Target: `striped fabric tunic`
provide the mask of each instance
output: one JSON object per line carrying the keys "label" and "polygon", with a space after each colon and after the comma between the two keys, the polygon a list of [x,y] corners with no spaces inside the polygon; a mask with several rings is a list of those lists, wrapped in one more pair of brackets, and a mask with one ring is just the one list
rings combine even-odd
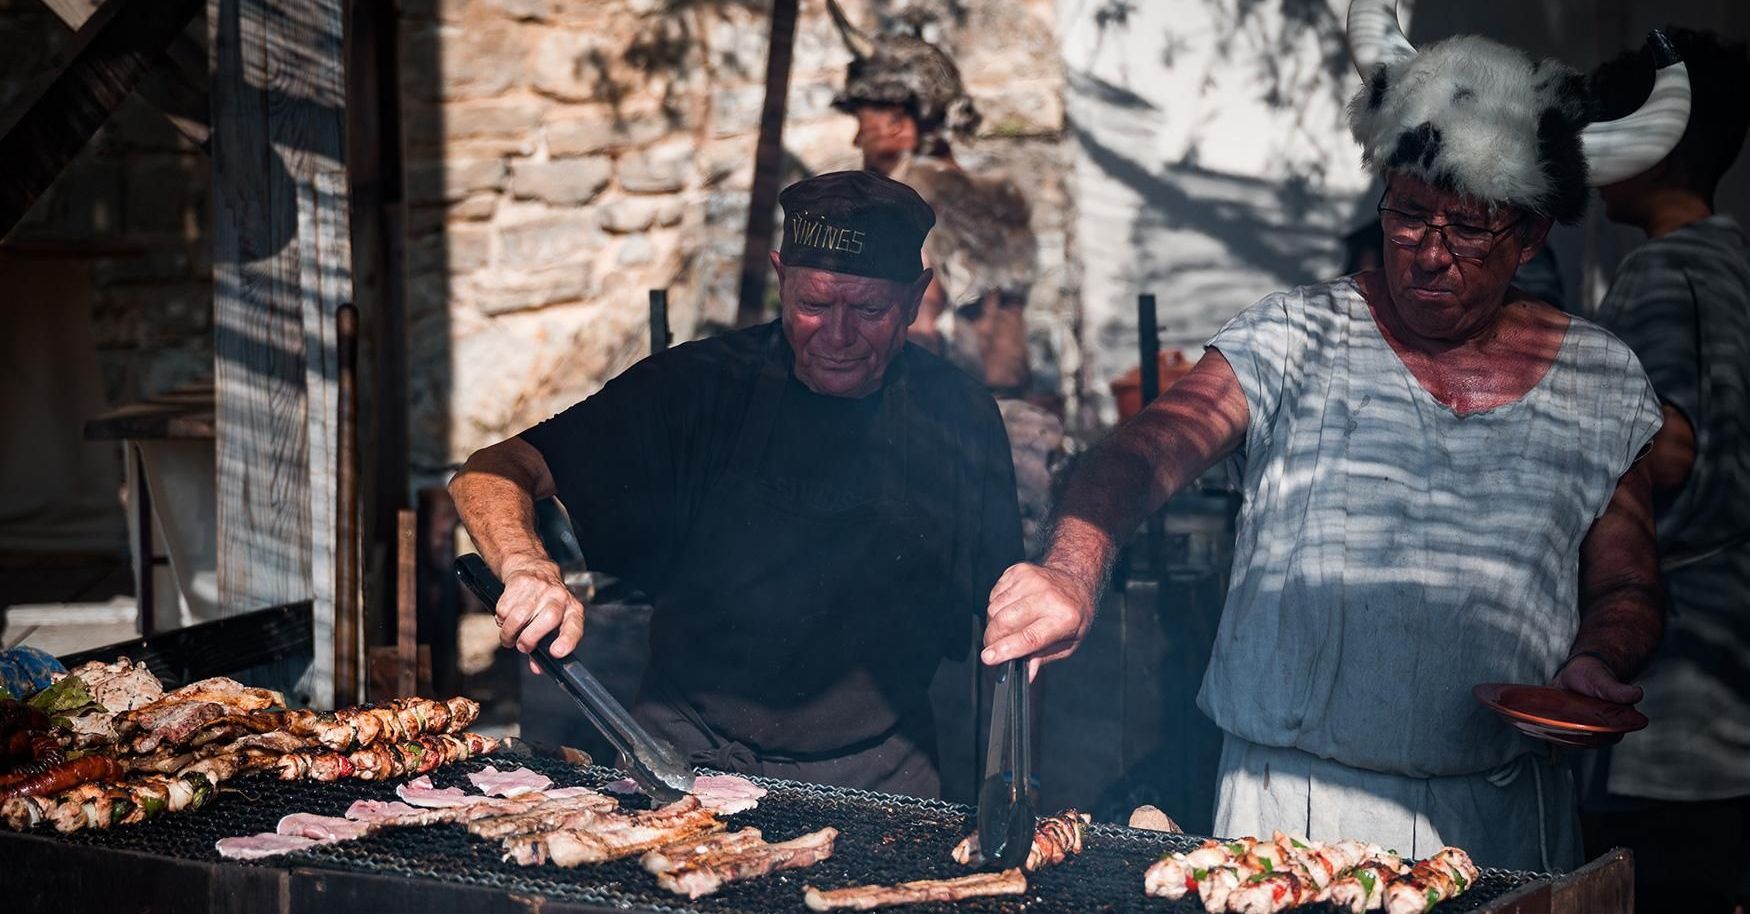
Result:
{"label": "striped fabric tunic", "polygon": [[1473,701],[1471,687],[1486,682],[1546,683],[1569,652],[1579,625],[1579,548],[1624,474],[1660,426],[1659,403],[1630,348],[1597,326],[1574,317],[1552,365],[1530,392],[1500,407],[1459,415],[1423,388],[1384,339],[1356,282],[1346,278],[1270,296],[1236,317],[1208,343],[1232,366],[1248,401],[1248,429],[1237,458],[1244,490],[1231,584],[1199,703],[1226,734],[1215,823],[1238,834],[1283,827],[1322,840],[1353,836],[1416,854],[1460,842],[1488,865],[1565,866],[1578,857],[1571,775],[1550,765],[1548,751]]}
{"label": "striped fabric tunic", "polygon": [[1663,574],[1672,609],[1660,652],[1641,683],[1647,694],[1640,706],[1652,723],[1612,749],[1608,787],[1612,793],[1674,801],[1695,801],[1750,796],[1750,634],[1750,542],[1719,549],[1750,531],[1750,245],[1742,228],[1729,216],[1714,216],[1647,242],[1624,260],[1597,317],[1636,351],[1661,399],[1686,415],[1696,432],[1696,458],[1684,486],[1659,516],[1660,549],[1669,567]]}

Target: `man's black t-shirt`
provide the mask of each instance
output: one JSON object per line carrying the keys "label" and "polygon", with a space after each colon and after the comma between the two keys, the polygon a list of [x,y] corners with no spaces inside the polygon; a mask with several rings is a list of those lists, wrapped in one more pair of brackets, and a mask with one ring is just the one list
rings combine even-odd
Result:
{"label": "man's black t-shirt", "polygon": [[942,656],[963,656],[996,578],[1022,554],[1009,444],[995,403],[974,380],[913,345],[894,358],[881,391],[859,400],[816,395],[790,375],[791,353],[775,323],[677,347],[636,364],[593,396],[520,436],[543,454],[570,514],[588,565],[631,581],[654,598],[651,668],[721,736],[773,753],[825,753],[872,739],[927,711],[926,689]]}

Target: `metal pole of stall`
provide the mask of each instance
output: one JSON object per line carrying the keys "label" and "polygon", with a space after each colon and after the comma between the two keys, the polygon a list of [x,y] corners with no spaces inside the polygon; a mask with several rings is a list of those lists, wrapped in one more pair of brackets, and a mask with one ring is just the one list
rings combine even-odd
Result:
{"label": "metal pole of stall", "polygon": [[359,666],[361,656],[359,582],[360,544],[358,536],[359,488],[357,453],[357,401],[358,311],[350,302],[339,307],[336,317],[338,361],[338,435],[336,478],[336,574],[334,604],[334,705],[348,706],[359,701]]}
{"label": "metal pole of stall", "polygon": [[651,355],[668,349],[671,340],[667,312],[667,289],[650,289],[649,294],[649,322],[651,346]]}
{"label": "metal pole of stall", "polygon": [[[1142,409],[1146,409],[1161,394],[1160,357],[1156,298],[1151,292],[1138,295],[1138,331],[1140,359]],[[1149,517],[1147,523],[1146,546],[1148,568],[1158,577],[1163,555],[1163,522],[1158,512]]]}

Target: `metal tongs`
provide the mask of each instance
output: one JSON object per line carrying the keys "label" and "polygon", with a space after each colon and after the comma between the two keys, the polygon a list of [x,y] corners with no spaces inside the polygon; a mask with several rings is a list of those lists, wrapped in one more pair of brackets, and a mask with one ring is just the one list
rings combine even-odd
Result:
{"label": "metal tongs", "polygon": [[[695,778],[692,769],[674,747],[654,737],[634,719],[575,655],[556,659],[549,651],[557,635],[556,631],[542,639],[530,656],[581,708],[588,719],[619,751],[621,763],[644,792],[658,803],[674,802],[692,792]],[[477,553],[460,556],[453,565],[458,578],[488,607],[495,607],[505,588]]]}
{"label": "metal tongs", "polygon": [[1035,805],[1031,784],[1030,692],[1025,660],[1015,660],[1005,664],[993,691],[991,722],[984,777],[978,797],[977,832],[983,864],[1000,869],[1022,867],[1032,846],[1036,826]]}

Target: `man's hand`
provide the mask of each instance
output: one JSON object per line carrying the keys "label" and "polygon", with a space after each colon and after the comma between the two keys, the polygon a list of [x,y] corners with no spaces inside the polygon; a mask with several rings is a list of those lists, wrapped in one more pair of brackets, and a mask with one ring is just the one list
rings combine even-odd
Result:
{"label": "man's hand", "polygon": [[1083,581],[1068,572],[1047,566],[1023,563],[1011,566],[998,580],[991,593],[981,662],[995,666],[1016,658],[1029,658],[1029,678],[1036,674],[1040,664],[1061,659],[1073,653],[1092,624],[1096,584]]}
{"label": "man's hand", "polygon": [[1557,687],[1614,703],[1628,705],[1636,704],[1643,697],[1643,690],[1636,686],[1622,682],[1604,662],[1595,656],[1585,655],[1570,660],[1558,673],[1552,683]]}
{"label": "man's hand", "polygon": [[[559,632],[550,651],[554,657],[562,657],[571,653],[580,641],[584,630],[584,606],[564,585],[558,565],[543,558],[505,562],[503,578],[506,588],[495,609],[502,647],[513,647],[528,655],[545,636],[557,628]],[[529,667],[539,674],[540,670],[531,658]]]}

